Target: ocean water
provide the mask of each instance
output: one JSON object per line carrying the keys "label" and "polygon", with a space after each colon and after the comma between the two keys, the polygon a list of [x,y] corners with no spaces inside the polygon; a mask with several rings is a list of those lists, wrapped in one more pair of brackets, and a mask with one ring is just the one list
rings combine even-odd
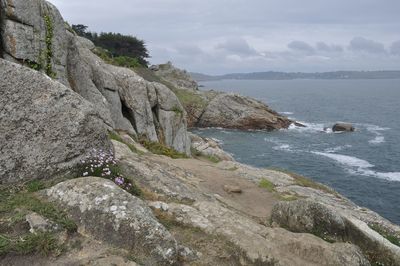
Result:
{"label": "ocean water", "polygon": [[[289,129],[272,132],[227,130],[223,129],[208,129],[194,130],[195,133],[220,140],[224,149],[232,154],[238,161],[259,167],[274,167],[286,169],[303,175],[330,186],[359,205],[369,208],[395,223],[400,224],[400,80],[295,80],[273,81],[245,80],[225,80],[221,81],[201,82],[205,89],[213,88],[222,91],[238,93],[256,98],[266,103],[275,110],[306,125],[308,128],[290,127]],[[331,127],[337,121],[353,123],[357,130],[352,133],[334,133],[330,131],[324,132],[323,127]]]}

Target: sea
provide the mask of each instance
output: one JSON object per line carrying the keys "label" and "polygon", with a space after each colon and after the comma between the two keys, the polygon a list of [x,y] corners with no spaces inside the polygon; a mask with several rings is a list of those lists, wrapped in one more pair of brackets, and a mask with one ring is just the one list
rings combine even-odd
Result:
{"label": "sea", "polygon": [[[342,80],[300,80],[227,80],[200,82],[201,88],[205,90],[213,89],[226,92],[231,92],[253,97],[265,103],[278,112],[307,126],[305,128],[293,126],[287,129],[272,132],[228,130],[219,128],[193,129],[194,133],[218,140],[224,149],[233,155],[237,161],[258,167],[285,169],[302,175],[329,186],[359,205],[373,210],[394,223],[400,224],[400,79]],[[330,128],[337,122],[348,122],[353,124],[357,131],[350,133],[334,133]]]}

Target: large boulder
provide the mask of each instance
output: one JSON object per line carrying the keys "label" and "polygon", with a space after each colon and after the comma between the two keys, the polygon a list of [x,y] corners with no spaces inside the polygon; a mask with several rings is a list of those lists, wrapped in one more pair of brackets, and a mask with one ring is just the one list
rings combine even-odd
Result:
{"label": "large boulder", "polygon": [[94,148],[101,149],[107,149],[111,147],[107,137],[107,133],[103,123],[91,105],[80,96],[60,83],[49,78],[44,74],[5,60],[0,59],[0,89],[1,93],[0,102],[0,183],[11,183],[41,178],[50,178],[55,174],[74,168],[76,164]]}
{"label": "large boulder", "polygon": [[400,247],[393,244],[372,229],[365,223],[355,218],[344,215],[336,209],[315,201],[305,200],[298,200],[291,202],[279,202],[274,206],[271,217],[272,221],[277,224],[294,232],[303,233],[311,233],[329,241],[349,242],[359,246],[368,257],[373,261],[377,263],[384,263],[384,265],[400,265]]}
{"label": "large boulder", "polygon": [[255,129],[270,130],[286,128],[293,122],[285,117],[280,115],[261,102],[251,98],[242,96],[235,94],[228,94],[224,93],[217,96],[209,103],[197,123],[198,126],[203,127],[218,127],[240,129],[246,130],[249,129]]}
{"label": "large boulder", "polygon": [[332,131],[335,132],[351,132],[355,131],[355,129],[352,124],[348,123],[337,123],[332,127]]}
{"label": "large boulder", "polygon": [[1,11],[0,22],[1,42],[3,49],[1,52],[3,58],[14,62],[18,62],[32,67],[47,73],[66,85],[68,85],[66,72],[68,36],[67,37],[65,22],[56,7],[44,0],[0,0],[0,7]]}
{"label": "large boulder", "polygon": [[111,181],[96,177],[85,177],[67,181],[50,188],[42,193],[49,200],[63,207],[78,225],[78,230],[84,234],[89,234],[100,240],[104,241],[125,249],[132,251],[134,256],[146,265],[168,265],[176,263],[178,259],[178,249],[177,242],[165,228],[157,221],[152,212],[145,202],[123,190]]}

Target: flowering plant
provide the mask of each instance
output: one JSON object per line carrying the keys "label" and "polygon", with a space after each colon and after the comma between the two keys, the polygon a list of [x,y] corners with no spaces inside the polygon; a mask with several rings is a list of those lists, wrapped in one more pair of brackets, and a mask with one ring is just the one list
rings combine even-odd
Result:
{"label": "flowering plant", "polygon": [[122,175],[118,163],[113,154],[112,150],[108,151],[94,149],[81,161],[82,167],[82,176],[93,176],[105,178],[110,180],[123,189],[129,192],[134,195],[140,195],[141,193],[139,188],[133,183]]}

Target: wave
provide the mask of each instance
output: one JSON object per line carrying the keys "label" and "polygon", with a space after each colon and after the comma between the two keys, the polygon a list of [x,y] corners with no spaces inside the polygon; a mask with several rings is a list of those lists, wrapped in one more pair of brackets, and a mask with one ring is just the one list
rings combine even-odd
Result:
{"label": "wave", "polygon": [[288,115],[292,115],[295,113],[291,112],[280,112],[280,114]]}
{"label": "wave", "polygon": [[296,124],[291,124],[287,130],[289,130],[301,132],[306,132],[317,133],[315,132],[322,133],[332,133],[332,132],[331,128],[327,127],[326,126],[325,124],[321,123],[309,123],[301,121],[297,121],[300,123],[306,126],[307,127],[301,127],[294,125]]}
{"label": "wave", "polygon": [[400,172],[378,172],[371,169],[374,165],[365,160],[360,159],[352,156],[338,154],[323,152],[319,152],[313,151],[311,153],[323,156],[334,160],[343,165],[348,172],[359,175],[375,177],[391,181],[396,181],[400,182]]}
{"label": "wave", "polygon": [[293,152],[292,147],[288,144],[283,144],[276,146],[271,149],[278,150],[292,152]]}
{"label": "wave", "polygon": [[328,148],[324,150],[327,153],[332,153],[340,151],[347,148],[351,148],[353,146],[349,144],[346,145],[344,145],[331,148]]}
{"label": "wave", "polygon": [[367,131],[376,135],[374,139],[367,141],[371,144],[378,144],[383,143],[385,142],[385,138],[381,132],[382,131],[390,130],[390,128],[381,127],[376,125],[367,124],[363,125],[365,126]]}

